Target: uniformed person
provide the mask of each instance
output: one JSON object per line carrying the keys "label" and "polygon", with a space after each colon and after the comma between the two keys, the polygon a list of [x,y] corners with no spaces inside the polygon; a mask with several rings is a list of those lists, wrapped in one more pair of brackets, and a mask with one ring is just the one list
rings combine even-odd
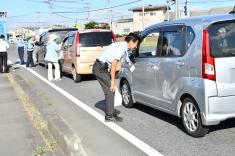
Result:
{"label": "uniformed person", "polygon": [[133,33],[129,33],[131,34],[127,35],[124,42],[114,43],[113,43],[108,47],[106,51],[103,52],[101,56],[97,59],[95,63],[94,62],[93,72],[100,84],[102,88],[105,95],[106,104],[105,109],[105,121],[111,121],[113,122],[118,121],[122,121],[122,118],[118,117],[119,111],[114,111],[114,98],[116,86],[115,77],[116,72],[119,70],[121,62],[120,61],[128,50],[132,50],[136,48],[140,39],[138,35]]}

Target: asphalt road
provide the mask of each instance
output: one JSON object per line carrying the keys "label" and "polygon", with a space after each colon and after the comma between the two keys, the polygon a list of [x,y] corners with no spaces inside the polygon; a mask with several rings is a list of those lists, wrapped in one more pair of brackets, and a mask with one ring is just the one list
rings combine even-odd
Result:
{"label": "asphalt road", "polygon": [[[235,155],[235,119],[228,120],[219,124],[221,125],[211,127],[209,134],[202,138],[193,138],[189,136],[183,131],[183,127],[180,119],[178,118],[140,104],[136,104],[135,108],[129,109],[120,106],[116,107],[122,112],[121,116],[125,119],[123,122],[117,124],[160,152],[164,155],[175,156],[222,156],[231,156]],[[104,108],[104,96],[98,82],[91,76],[86,77],[86,80],[80,83],[74,83],[70,75],[62,77],[62,81],[55,83],[61,88],[68,92],[101,114],[104,114],[102,108]],[[57,110],[62,112],[66,110],[66,117],[76,115],[81,112],[75,107],[79,107],[71,103],[70,106],[62,109],[61,108],[66,98],[60,97],[61,95],[31,74],[22,68],[17,71],[29,79],[34,80],[35,85],[40,90],[44,89],[46,94],[52,99],[57,102]],[[133,155],[145,155],[140,151],[123,140],[119,141],[121,150],[125,153],[129,152]],[[18,61],[17,52],[15,46],[12,46],[9,51],[9,59],[14,62]],[[31,68],[36,72],[46,78],[47,70],[42,66],[38,66],[35,68]],[[110,135],[106,136],[111,138],[113,133],[109,132]],[[85,121],[80,122],[84,124],[90,124]],[[84,116],[90,116],[84,112],[83,112]],[[85,138],[89,135],[83,133]],[[118,135],[113,137],[118,140]],[[105,129],[109,127],[101,127]],[[122,155],[128,155],[127,153]]]}

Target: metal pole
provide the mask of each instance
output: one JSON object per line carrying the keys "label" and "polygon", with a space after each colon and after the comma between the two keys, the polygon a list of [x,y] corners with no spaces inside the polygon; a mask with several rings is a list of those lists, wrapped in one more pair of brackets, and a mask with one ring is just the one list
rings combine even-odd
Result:
{"label": "metal pole", "polygon": [[179,2],[179,0],[176,0],[177,13],[177,19],[181,18],[180,17]]}
{"label": "metal pole", "polygon": [[49,8],[49,27],[52,28],[52,1],[50,0],[48,0]]}
{"label": "metal pole", "polygon": [[167,19],[169,22],[169,0],[167,0]]}
{"label": "metal pole", "polygon": [[186,13],[187,15],[185,16],[189,17],[188,4],[188,0],[185,0]]}
{"label": "metal pole", "polygon": [[110,30],[112,30],[112,11],[110,7],[110,0],[108,0],[108,4],[109,12],[109,22]]}
{"label": "metal pole", "polygon": [[142,30],[144,30],[144,21],[145,11],[144,0],[142,0]]}

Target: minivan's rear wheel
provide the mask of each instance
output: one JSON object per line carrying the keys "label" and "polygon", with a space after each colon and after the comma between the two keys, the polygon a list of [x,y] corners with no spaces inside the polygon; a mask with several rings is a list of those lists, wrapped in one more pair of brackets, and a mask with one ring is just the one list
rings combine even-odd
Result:
{"label": "minivan's rear wheel", "polygon": [[122,99],[123,102],[122,103],[125,107],[129,108],[133,107],[133,102],[130,88],[129,83],[125,80],[124,80],[121,85],[121,89]]}
{"label": "minivan's rear wheel", "polygon": [[82,81],[82,77],[79,73],[78,75],[75,68],[73,68],[72,73],[74,82],[76,82],[77,83]]}
{"label": "minivan's rear wheel", "polygon": [[208,133],[209,129],[209,128],[203,126],[202,123],[201,119],[200,112],[196,103],[195,101],[190,98],[185,98],[187,99],[184,99],[181,111],[181,116],[184,127],[186,131],[190,136],[197,137],[202,137],[206,135]]}

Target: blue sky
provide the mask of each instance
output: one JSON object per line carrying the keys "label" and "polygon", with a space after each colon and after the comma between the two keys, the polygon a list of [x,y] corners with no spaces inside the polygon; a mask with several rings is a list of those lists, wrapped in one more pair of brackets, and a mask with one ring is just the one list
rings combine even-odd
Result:
{"label": "blue sky", "polygon": [[[84,23],[90,20],[94,20],[102,22],[109,22],[108,10],[99,11],[87,13],[82,11],[87,9],[93,10],[100,9],[108,7],[108,0],[54,0],[58,2],[53,3],[52,12],[66,12],[71,11],[83,12],[84,13],[76,13],[78,14],[70,13],[65,13],[53,14],[50,18],[49,13],[49,5],[45,3],[46,0],[0,0],[0,10],[8,12],[8,27],[11,29],[21,26],[25,26],[46,25],[50,22],[60,24],[71,25],[75,23],[77,18],[78,23]],[[208,9],[214,7],[231,6],[235,5],[235,0],[189,0],[189,9]],[[131,12],[127,10],[135,6],[141,6],[143,2],[137,2],[124,6],[114,8],[112,14],[114,19],[120,18],[131,17]],[[145,5],[162,5],[166,3],[166,0],[144,0]],[[137,0],[110,0],[110,6],[114,6],[135,1]],[[186,0],[180,0],[181,4],[181,8],[183,8],[183,2]]]}

